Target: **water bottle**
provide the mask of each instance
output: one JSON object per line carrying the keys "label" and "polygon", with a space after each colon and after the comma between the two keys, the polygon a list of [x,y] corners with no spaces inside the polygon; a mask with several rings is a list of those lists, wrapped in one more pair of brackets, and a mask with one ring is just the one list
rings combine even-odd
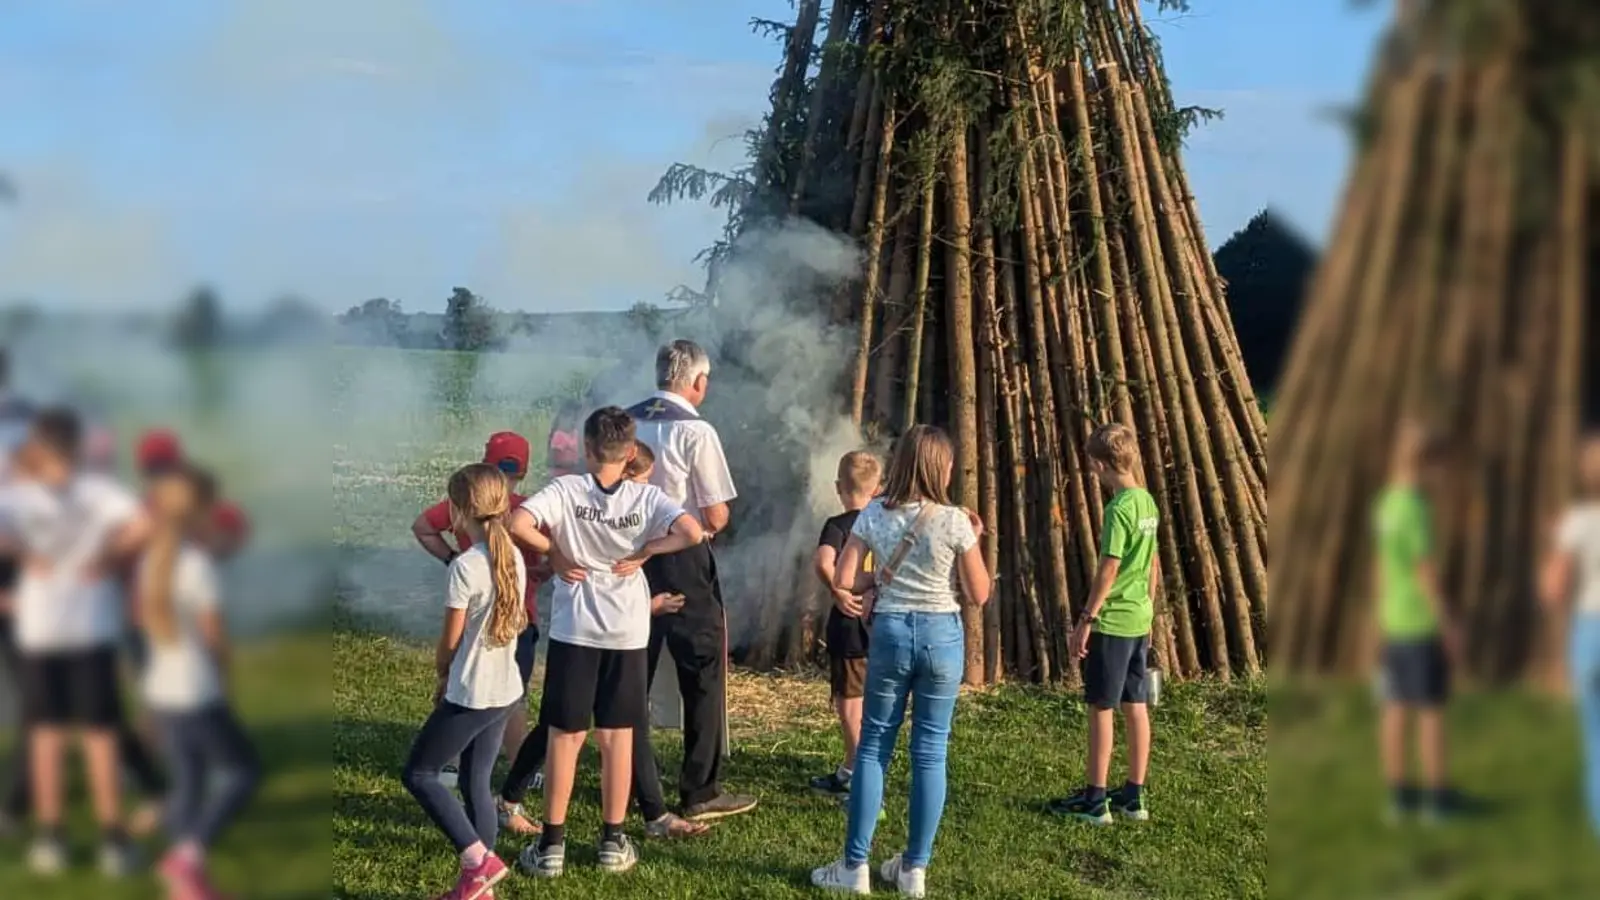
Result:
{"label": "water bottle", "polygon": [[1147,701],[1148,705],[1153,708],[1160,705],[1163,682],[1163,674],[1153,651],[1151,651],[1147,665],[1148,696]]}

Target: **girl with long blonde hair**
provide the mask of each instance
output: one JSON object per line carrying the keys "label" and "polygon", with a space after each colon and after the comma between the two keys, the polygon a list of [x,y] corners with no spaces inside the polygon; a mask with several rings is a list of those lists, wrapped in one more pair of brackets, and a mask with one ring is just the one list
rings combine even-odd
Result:
{"label": "girl with long blonde hair", "polygon": [[1577,703],[1585,755],[1585,794],[1594,833],[1600,838],[1600,433],[1588,437],[1579,454],[1579,498],[1566,512],[1556,530],[1554,545],[1545,561],[1541,580],[1542,597],[1550,613],[1566,619],[1569,627],[1568,668]]}
{"label": "girl with long blonde hair", "polygon": [[[470,536],[473,544],[450,563],[444,622],[434,658],[438,680],[434,694],[435,707],[414,742],[401,780],[458,852],[462,868],[455,887],[441,900],[478,900],[509,872],[493,850],[499,823],[490,780],[507,719],[522,699],[525,685],[516,659],[517,639],[527,624],[524,596],[527,574],[523,558],[505,527],[511,497],[506,478],[497,467],[481,463],[467,466],[452,474],[446,487],[454,526]],[[460,800],[441,782],[440,774],[447,763],[460,758]]]}
{"label": "girl with long blonde hair", "polygon": [[[989,600],[990,580],[978,541],[983,525],[973,512],[951,504],[949,493],[955,452],[943,430],[919,424],[898,440],[881,495],[861,510],[837,562],[834,586],[858,596],[875,592],[869,616],[870,637],[860,739],[852,781],[844,856],[812,873],[813,884],[836,892],[870,893],[869,853],[882,802],[885,776],[909,700],[912,708],[910,805],[906,849],[883,864],[880,875],[906,895],[923,897],[932,847],[945,804],[947,749],[954,709],[965,667],[962,606],[980,607]],[[877,569],[870,571],[865,563],[869,553]]]}
{"label": "girl with long blonde hair", "polygon": [[167,802],[171,849],[157,868],[173,898],[209,898],[215,895],[206,875],[206,851],[252,796],[260,780],[260,762],[226,697],[227,642],[219,608],[217,579],[209,554],[195,542],[199,522],[213,499],[210,477],[187,465],[159,474],[151,483],[147,501],[153,527],[135,576],[139,626],[147,647],[147,659],[141,678],[143,698],[170,757],[171,785]]}

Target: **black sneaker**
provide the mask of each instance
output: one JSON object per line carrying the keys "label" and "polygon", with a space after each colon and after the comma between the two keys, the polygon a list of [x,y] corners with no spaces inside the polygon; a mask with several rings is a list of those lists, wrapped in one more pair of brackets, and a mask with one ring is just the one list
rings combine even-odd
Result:
{"label": "black sneaker", "polygon": [[1121,787],[1108,793],[1108,798],[1113,812],[1126,818],[1137,821],[1147,821],[1150,816],[1149,812],[1144,802],[1144,795],[1142,790],[1137,797],[1129,798]]}
{"label": "black sneaker", "polygon": [[809,782],[812,790],[821,795],[841,800],[849,797],[851,789],[851,780],[840,778],[838,772],[836,771],[823,776],[812,777]]}
{"label": "black sneaker", "polygon": [[725,793],[709,800],[686,806],[683,812],[683,817],[693,821],[708,821],[746,813],[756,808],[759,802],[755,797]]}
{"label": "black sneaker", "polygon": [[1047,803],[1047,810],[1053,814],[1075,819],[1096,825],[1112,825],[1111,801],[1109,795],[1102,796],[1098,801],[1091,802],[1086,792],[1081,790],[1071,796],[1052,800]]}

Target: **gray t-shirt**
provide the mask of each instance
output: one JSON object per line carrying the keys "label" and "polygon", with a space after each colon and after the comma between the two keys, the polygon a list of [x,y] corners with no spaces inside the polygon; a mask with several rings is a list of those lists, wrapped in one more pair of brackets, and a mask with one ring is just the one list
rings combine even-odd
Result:
{"label": "gray t-shirt", "polygon": [[[496,709],[519,702],[524,689],[516,657],[516,640],[497,647],[488,646],[488,627],[497,594],[488,552],[483,544],[475,544],[452,561],[449,571],[448,608],[466,610],[466,624],[448,673],[444,698],[451,703],[471,709]],[[522,553],[513,555],[517,573],[517,597],[519,604],[525,594],[526,572]]]}
{"label": "gray t-shirt", "polygon": [[1577,505],[1567,512],[1557,531],[1557,544],[1560,550],[1573,556],[1575,581],[1575,612],[1585,615],[1600,615],[1600,503],[1589,502]]}
{"label": "gray t-shirt", "polygon": [[[930,513],[913,545],[894,573],[891,583],[880,591],[873,612],[922,612],[943,613],[960,612],[960,591],[956,566],[960,556],[976,544],[978,537],[965,511],[955,507],[937,507]],[[890,509],[878,498],[872,501],[857,518],[852,530],[870,549],[878,565],[887,565],[907,531],[915,523],[925,504],[918,502]]]}

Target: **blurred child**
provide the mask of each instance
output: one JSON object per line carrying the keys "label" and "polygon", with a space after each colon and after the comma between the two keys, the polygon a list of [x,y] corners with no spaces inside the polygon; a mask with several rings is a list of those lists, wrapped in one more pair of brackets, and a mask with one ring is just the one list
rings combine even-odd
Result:
{"label": "blurred child", "polygon": [[102,831],[101,867],[108,874],[123,874],[131,867],[131,852],[122,827],[117,735],[124,723],[117,673],[117,647],[123,633],[124,609],[115,573],[141,551],[150,526],[136,498],[109,477],[81,470],[82,428],[75,412],[52,408],[37,414],[23,449],[25,480],[7,491],[4,519],[24,561],[14,598],[16,638],[22,656],[23,718],[28,724],[32,797],[38,833],[29,861],[38,872],[55,873],[65,866],[66,851],[62,833],[65,797],[64,759],[69,738],[77,737],[82,747],[96,820]]}
{"label": "blurred child", "polygon": [[[828,796],[848,797],[861,730],[862,700],[867,665],[868,637],[862,598],[849,590],[835,587],[836,564],[860,513],[878,492],[882,468],[876,456],[864,451],[853,451],[844,455],[839,462],[835,487],[844,512],[826,520],[813,559],[813,568],[833,598],[824,630],[829,661],[831,698],[838,718],[843,742],[843,760],[835,771],[811,779],[811,789]],[[869,550],[863,568],[873,571]]]}
{"label": "blurred child", "polygon": [[168,755],[173,780],[166,811],[172,846],[157,868],[174,900],[207,900],[218,896],[206,873],[206,852],[253,795],[262,775],[258,757],[226,698],[228,643],[220,611],[217,579],[210,553],[194,540],[197,528],[215,498],[207,494],[210,478],[188,468],[175,468],[153,477],[148,502],[155,527],[137,574],[142,629],[147,639],[148,657],[141,681],[144,701],[155,720]]}
{"label": "blurred child", "polygon": [[1585,755],[1585,794],[1595,836],[1600,837],[1600,435],[1590,435],[1580,451],[1580,497],[1566,512],[1556,530],[1554,545],[1545,562],[1542,583],[1542,598],[1552,615],[1570,616],[1568,668],[1577,703]]}
{"label": "blurred child", "polygon": [[[493,851],[499,820],[490,781],[504,726],[514,709],[524,704],[526,684],[517,660],[517,639],[527,626],[525,562],[506,529],[510,492],[505,473],[489,464],[473,464],[454,473],[447,486],[454,527],[470,536],[473,543],[450,562],[445,619],[434,659],[438,677],[434,709],[414,741],[403,775],[403,783],[460,854],[461,871],[456,884],[443,900],[475,900],[490,893],[509,871]],[[463,792],[459,801],[439,779],[444,764],[459,757]]]}
{"label": "blurred child", "polygon": [[[844,856],[811,872],[812,884],[830,891],[870,894],[869,853],[880,813],[887,770],[908,704],[913,718],[910,738],[911,778],[906,850],[884,862],[879,874],[906,896],[925,896],[927,869],[947,797],[947,746],[965,664],[962,606],[982,607],[988,600],[991,584],[978,542],[982,526],[975,514],[949,503],[949,489],[955,453],[944,431],[921,425],[910,428],[897,442],[882,497],[871,501],[859,514],[837,562],[834,586],[857,596],[875,590],[869,614],[873,622],[857,769],[852,779]],[[880,568],[870,570],[866,561],[869,553]]]}
{"label": "blurred child", "polygon": [[699,523],[654,486],[629,481],[623,474],[637,451],[634,421],[625,410],[609,406],[590,415],[584,425],[585,455],[590,474],[558,477],[511,515],[511,528],[518,540],[547,553],[554,546],[570,568],[583,570],[583,577],[575,581],[563,576],[555,581],[550,638],[539,720],[550,728],[543,834],[521,857],[522,865],[543,878],[564,874],[566,818],[580,750],[593,723],[601,754],[602,831],[599,843],[600,868],[623,873],[637,864],[637,851],[622,829],[632,785],[632,729],[646,723],[651,594],[641,567],[650,556],[688,549],[704,540]]}
{"label": "blurred child", "polygon": [[[1449,696],[1451,668],[1461,654],[1461,636],[1441,597],[1433,545],[1432,507],[1428,495],[1444,461],[1443,445],[1413,422],[1400,428],[1388,483],[1376,500],[1372,519],[1376,541],[1379,632],[1382,638],[1380,752],[1390,796],[1390,819],[1418,810],[1430,821],[1448,812],[1444,710]],[[1413,721],[1425,790],[1420,794],[1407,778],[1406,728]]]}
{"label": "blurred child", "polygon": [[[413,523],[412,534],[425,551],[447,565],[473,545],[471,534],[452,524],[451,503],[446,499],[423,511]],[[539,585],[548,568],[544,556],[520,546],[527,575],[524,605],[527,625],[517,642],[517,660],[526,686],[531,682],[538,641],[538,595]],[[497,469],[508,480],[509,505],[515,508],[527,499],[514,490],[527,474],[531,451],[528,440],[513,432],[498,432],[488,437],[482,462]],[[514,760],[528,735],[526,704],[513,709],[504,731],[501,752],[508,761]],[[518,834],[536,833],[537,826],[515,811],[501,810],[502,824]],[[452,760],[443,770],[445,781],[450,785],[458,775],[457,767]],[[531,739],[542,745],[547,739],[544,729],[536,729]],[[448,532],[457,545],[453,549],[444,537]]]}
{"label": "blurred child", "polygon": [[648,484],[654,469],[655,463],[654,452],[647,443],[636,439],[635,444],[635,454],[624,469],[624,477],[629,480],[641,484]]}
{"label": "blurred child", "polygon": [[[1142,791],[1147,778],[1151,736],[1148,708],[1148,658],[1159,564],[1157,537],[1159,513],[1153,496],[1142,486],[1140,453],[1134,431],[1115,422],[1095,429],[1086,447],[1091,472],[1109,498],[1104,511],[1100,563],[1087,605],[1082,611],[1071,638],[1072,653],[1082,661],[1085,703],[1089,708],[1089,744],[1085,787],[1068,797],[1049,802],[1050,811],[1096,825],[1111,824],[1113,811],[1138,821],[1149,818]],[[1129,773],[1122,788],[1108,793],[1107,786],[1114,739],[1114,714],[1119,705],[1124,715]]]}

